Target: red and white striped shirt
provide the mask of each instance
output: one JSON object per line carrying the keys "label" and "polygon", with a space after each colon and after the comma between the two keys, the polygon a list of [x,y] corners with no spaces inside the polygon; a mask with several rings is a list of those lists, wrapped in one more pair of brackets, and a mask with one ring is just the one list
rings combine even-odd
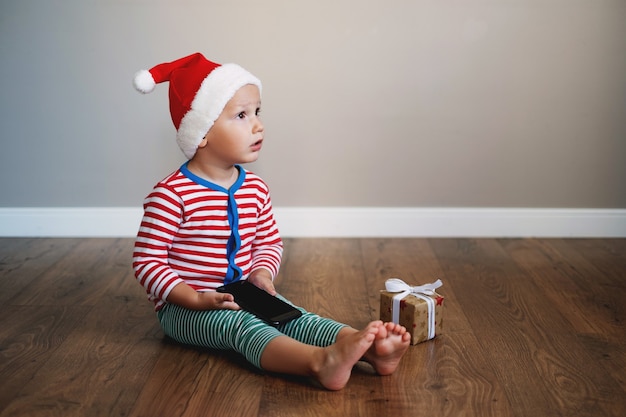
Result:
{"label": "red and white striped shirt", "polygon": [[156,311],[161,308],[173,287],[183,281],[198,291],[213,290],[226,282],[247,278],[252,271],[261,268],[269,270],[273,277],[277,276],[281,261],[283,246],[273,214],[268,187],[261,178],[239,166],[239,177],[233,186],[228,190],[194,175],[184,166],[157,184],[144,202],[144,214],[134,247],[133,264],[136,278],[147,291],[149,299],[154,302]]}

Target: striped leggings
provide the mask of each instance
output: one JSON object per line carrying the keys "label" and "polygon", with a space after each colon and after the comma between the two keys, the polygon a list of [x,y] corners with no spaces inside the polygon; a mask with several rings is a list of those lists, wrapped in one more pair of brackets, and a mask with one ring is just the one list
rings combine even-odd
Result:
{"label": "striped leggings", "polygon": [[172,304],[166,304],[157,314],[162,328],[166,335],[179,342],[185,344],[208,348],[233,350],[241,354],[252,364],[261,369],[260,363],[263,352],[270,341],[279,336],[285,335],[303,343],[316,346],[324,347],[334,343],[339,332],[345,325],[306,311],[302,308],[298,308],[304,315],[278,327],[273,327],[252,314],[242,310],[215,310],[199,311],[191,310]]}

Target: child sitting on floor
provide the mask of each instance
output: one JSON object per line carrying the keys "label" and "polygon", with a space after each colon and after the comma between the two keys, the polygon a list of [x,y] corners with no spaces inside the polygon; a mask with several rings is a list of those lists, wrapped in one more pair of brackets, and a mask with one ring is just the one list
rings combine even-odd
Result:
{"label": "child sitting on floor", "polygon": [[264,140],[264,127],[259,116],[261,101],[261,83],[256,77],[236,64],[216,64],[197,53],[138,73],[134,80],[136,89],[144,93],[150,93],[158,83],[169,81],[170,113],[177,132],[177,141],[188,161],[156,185],[144,202],[144,214],[136,240],[133,257],[135,276],[155,305],[159,321],[166,335],[181,343],[217,349],[229,349],[238,352],[258,368],[273,372],[314,377],[328,390],[340,390],[348,381],[353,367],[360,359],[369,362],[380,375],[392,374],[408,346],[410,337],[405,328],[397,324],[372,321],[361,331],[301,309],[302,316],[285,324],[274,327],[239,307],[231,294],[215,291],[219,286],[239,280],[246,280],[278,297],[272,281],[279,271],[283,246],[273,214],[268,187],[262,179],[239,165],[257,160]]}

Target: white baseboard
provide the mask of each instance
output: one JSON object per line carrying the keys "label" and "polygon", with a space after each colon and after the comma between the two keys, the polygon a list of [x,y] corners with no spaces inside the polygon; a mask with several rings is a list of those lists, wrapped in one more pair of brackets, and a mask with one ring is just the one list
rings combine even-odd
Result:
{"label": "white baseboard", "polygon": [[[283,237],[590,237],[626,237],[626,209],[528,209],[506,208],[418,208],[298,207],[275,207],[275,215]],[[75,208],[0,208],[0,237],[134,237],[142,216],[141,208],[129,207]]]}

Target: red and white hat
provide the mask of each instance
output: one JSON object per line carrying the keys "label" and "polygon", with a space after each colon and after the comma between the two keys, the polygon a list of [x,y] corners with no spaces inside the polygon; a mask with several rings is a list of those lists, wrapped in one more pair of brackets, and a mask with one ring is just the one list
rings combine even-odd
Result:
{"label": "red and white hat", "polygon": [[172,62],[159,64],[148,70],[141,70],[134,75],[134,87],[144,94],[152,92],[158,83],[169,81],[169,97],[171,118],[177,131],[177,143],[187,158],[191,159],[195,153],[199,144],[222,112],[227,103],[241,87],[249,84],[256,85],[261,91],[261,84],[260,80],[237,64],[225,64],[221,65],[207,60],[201,53],[196,53]]}

